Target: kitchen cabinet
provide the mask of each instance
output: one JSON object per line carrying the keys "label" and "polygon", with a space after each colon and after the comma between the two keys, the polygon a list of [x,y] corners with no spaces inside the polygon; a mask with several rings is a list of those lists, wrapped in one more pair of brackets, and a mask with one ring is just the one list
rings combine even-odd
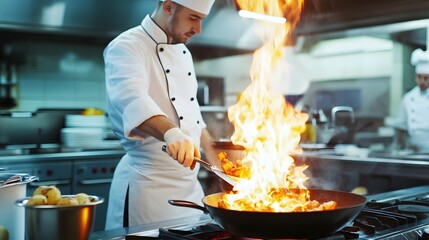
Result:
{"label": "kitchen cabinet", "polygon": [[37,187],[41,186],[45,186],[54,185],[59,188],[62,194],[72,194],[72,161],[49,162],[45,162],[41,161],[36,163],[17,163],[5,165],[0,165],[8,172],[25,173],[39,177],[39,181],[32,182],[27,185],[27,196],[32,194]]}
{"label": "kitchen cabinet", "polygon": [[107,158],[95,159],[96,158],[73,162],[73,181],[72,188],[74,193],[87,193],[93,195],[99,196],[104,198],[104,203],[97,206],[95,221],[93,231],[99,231],[104,229],[108,203],[110,186],[116,166],[120,159],[121,158]]}

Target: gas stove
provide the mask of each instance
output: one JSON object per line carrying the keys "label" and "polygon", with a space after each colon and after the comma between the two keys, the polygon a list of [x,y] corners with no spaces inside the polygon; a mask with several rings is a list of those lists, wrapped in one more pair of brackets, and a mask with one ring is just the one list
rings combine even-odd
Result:
{"label": "gas stove", "polygon": [[[338,232],[329,236],[318,238],[318,240],[355,239],[367,239],[412,240],[429,239],[429,185],[409,188],[367,196],[368,202],[357,218],[347,226]],[[185,239],[193,240],[204,239],[223,239],[228,240],[255,239],[236,236],[222,229],[216,222],[208,216],[186,224],[178,224],[149,230],[126,235],[125,240],[154,239],[168,240]]]}

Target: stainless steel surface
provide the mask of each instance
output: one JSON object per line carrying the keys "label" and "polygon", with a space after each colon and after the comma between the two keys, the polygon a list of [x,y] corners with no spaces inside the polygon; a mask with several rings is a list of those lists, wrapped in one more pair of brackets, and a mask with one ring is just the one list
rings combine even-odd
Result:
{"label": "stainless steel surface", "polygon": [[4,164],[9,164],[23,162],[31,162],[48,161],[71,160],[69,159],[75,160],[96,158],[101,159],[104,157],[121,157],[125,154],[123,150],[100,150],[98,151],[84,151],[74,152],[76,151],[68,152],[51,153],[37,154],[13,155],[0,156],[0,166],[4,168]]}
{"label": "stainless steel surface", "polygon": [[14,184],[21,183],[19,184],[25,183],[29,183],[35,181],[37,181],[39,178],[36,176],[31,176],[27,174],[15,173],[0,173],[0,188],[5,186],[7,185],[8,186]]}
{"label": "stainless steel surface", "polygon": [[[17,205],[25,208],[26,215],[25,217],[26,233],[27,239],[36,240],[58,239],[67,240],[87,240],[92,230],[96,210],[96,206],[104,202],[104,199],[100,197],[90,195],[91,198],[95,198],[93,202],[76,206],[60,206],[50,205],[26,206],[29,197],[21,199],[16,202]],[[66,195],[63,197],[69,197],[74,195]]]}
{"label": "stainless steel surface", "polygon": [[321,150],[319,151],[305,152],[301,154],[294,156],[298,165],[304,164],[309,166],[306,174],[310,177],[307,183],[310,187],[337,189],[347,191],[352,191],[355,187],[364,186],[372,194],[408,187],[427,184],[429,177],[428,173],[429,169],[429,160],[414,160],[398,158],[391,158],[373,157],[349,156],[346,154],[337,154],[335,150]]}
{"label": "stainless steel surface", "polygon": [[353,108],[348,106],[336,106],[332,108],[331,113],[331,117],[332,125],[333,127],[337,127],[338,123],[336,122],[339,120],[340,116],[340,114],[345,113],[346,113],[348,118],[349,118],[349,124],[354,124],[355,120],[355,117]]}
{"label": "stainless steel surface", "polygon": [[[124,228],[92,233],[90,237],[91,240],[101,239],[108,240],[106,239],[113,240],[126,239],[126,236],[142,236],[142,239],[157,239],[160,228],[169,229],[175,229],[185,231],[195,229],[195,227],[204,225],[208,223],[217,223],[211,219],[209,215],[201,215],[203,214],[190,217],[141,225],[130,228]],[[381,239],[421,239],[416,236],[423,227],[427,227],[429,224],[429,217],[415,223],[407,224],[388,230],[381,230],[374,234],[361,232],[358,238],[354,239]],[[425,185],[411,188],[406,188],[394,191],[391,191],[378,194],[368,195],[367,197],[369,201],[376,201],[380,203],[384,203],[401,199],[399,200],[410,199],[419,196],[426,196],[429,192],[429,186]],[[346,239],[341,235],[337,235],[330,238],[326,237],[321,239]],[[227,235],[225,238],[228,239]]]}
{"label": "stainless steel surface", "polygon": [[37,181],[27,184],[27,193],[30,194],[39,186],[46,185],[55,185],[60,189],[62,194],[75,194],[81,192],[102,197],[107,201],[103,204],[101,204],[97,207],[96,216],[93,230],[98,231],[104,229],[110,185],[116,165],[125,153],[121,150],[103,150],[99,151],[71,152],[39,154],[35,154],[12,156],[0,156],[0,167],[9,172],[14,172],[25,173],[38,176],[40,181]]}
{"label": "stainless steel surface", "polygon": [[[60,131],[64,126],[64,116],[67,114],[79,114],[83,109],[39,109],[34,112],[18,112],[12,111],[4,112],[0,112],[0,147],[2,150],[15,149],[22,149],[21,151],[28,153],[31,151],[47,151],[51,149],[53,144],[61,144]],[[31,149],[25,147],[25,145],[31,145]],[[14,148],[5,148],[9,146],[14,146]]]}
{"label": "stainless steel surface", "polygon": [[7,184],[17,182],[21,180],[21,177],[19,175],[11,173],[1,173],[0,176],[0,187]]}
{"label": "stainless steel surface", "polygon": [[42,186],[54,185],[59,188],[62,194],[72,194],[72,165],[71,161],[59,161],[57,162],[38,162],[30,163],[26,162],[22,163],[18,162],[11,163],[4,165],[5,169],[9,172],[17,172],[37,176],[39,181],[34,181],[27,184],[27,191],[29,195],[32,194],[37,187]]}
{"label": "stainless steel surface", "polygon": [[386,152],[377,152],[375,153],[371,153],[369,156],[373,158],[378,158],[397,159],[411,160],[424,161],[428,161],[429,164],[429,154],[427,153],[409,153],[391,152],[392,153]]}
{"label": "stainless steel surface", "polygon": [[427,20],[429,16],[427,9],[429,6],[429,2],[425,0],[387,0],[377,1],[365,0],[361,1],[355,0],[345,2],[341,0],[322,0],[318,1],[305,1],[304,12],[296,32],[297,36],[303,36],[302,43],[305,49],[309,45],[322,39],[329,39],[354,36],[368,35],[383,38],[389,38],[412,45],[425,47],[426,43],[426,34]]}
{"label": "stainless steel surface", "polygon": [[[127,0],[123,1],[105,0],[58,0],[48,1],[38,0],[34,1],[22,0],[2,0],[0,4],[0,29],[34,33],[40,33],[70,36],[87,37],[94,37],[100,39],[111,39],[128,28],[138,26],[146,15],[152,13],[158,1],[154,0]],[[254,49],[260,45],[260,39],[252,30],[253,22],[239,16],[231,0],[221,0],[214,3],[212,11],[203,22],[203,33],[194,37],[189,43],[190,46],[206,45],[211,46],[221,46],[225,48]]]}
{"label": "stainless steel surface", "polygon": [[[92,37],[99,39],[109,40],[124,30],[138,25],[146,14],[151,14],[158,0],[127,0],[123,1],[105,0],[53,0],[49,1],[37,0],[33,1],[25,0],[2,0],[0,4],[0,29],[22,33],[39,34],[53,34],[57,36]],[[397,38],[401,40],[405,38],[416,43],[424,45],[425,41],[425,34],[413,34],[407,31],[421,30],[424,26],[408,25],[396,27],[388,24],[393,24],[428,18],[428,2],[424,0],[414,0],[410,2],[406,0],[389,0],[375,1],[367,0],[363,2],[356,0],[345,2],[341,0],[322,0],[320,1],[304,1],[303,15],[297,29],[297,36],[305,36],[304,43],[298,46],[309,44],[321,38],[333,38],[330,34],[341,34],[345,36],[368,34],[386,38]],[[258,26],[255,21],[239,17],[235,8],[233,0],[220,0],[215,2],[211,14],[203,21],[203,33],[192,38],[188,45],[196,47],[205,46],[219,46],[225,49],[255,49],[260,46],[260,39],[255,33]],[[386,26],[381,29],[366,29],[374,26]]]}
{"label": "stainless steel surface", "polygon": [[238,178],[227,174],[225,172],[214,169],[211,169],[213,173],[214,173],[223,180],[232,186],[235,186],[237,184],[238,180]]}

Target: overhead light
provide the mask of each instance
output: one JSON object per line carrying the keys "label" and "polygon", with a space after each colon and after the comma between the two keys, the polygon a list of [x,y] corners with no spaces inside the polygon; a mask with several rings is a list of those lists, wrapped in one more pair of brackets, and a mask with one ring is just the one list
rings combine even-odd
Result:
{"label": "overhead light", "polygon": [[286,18],[282,17],[273,16],[257,13],[245,10],[239,10],[239,15],[242,17],[250,18],[260,20],[269,21],[274,23],[283,24],[286,22]]}

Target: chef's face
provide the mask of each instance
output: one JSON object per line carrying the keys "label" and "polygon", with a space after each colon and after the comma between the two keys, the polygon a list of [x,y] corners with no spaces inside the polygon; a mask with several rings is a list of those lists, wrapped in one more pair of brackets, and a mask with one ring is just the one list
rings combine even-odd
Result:
{"label": "chef's face", "polygon": [[417,86],[419,86],[422,91],[426,90],[429,86],[429,74],[416,74],[416,82]]}
{"label": "chef's face", "polygon": [[202,20],[207,16],[198,12],[197,12],[173,2],[174,9],[170,18],[168,22],[168,29],[167,29],[169,36],[171,39],[171,43],[185,43],[195,34],[201,33],[202,29]]}

